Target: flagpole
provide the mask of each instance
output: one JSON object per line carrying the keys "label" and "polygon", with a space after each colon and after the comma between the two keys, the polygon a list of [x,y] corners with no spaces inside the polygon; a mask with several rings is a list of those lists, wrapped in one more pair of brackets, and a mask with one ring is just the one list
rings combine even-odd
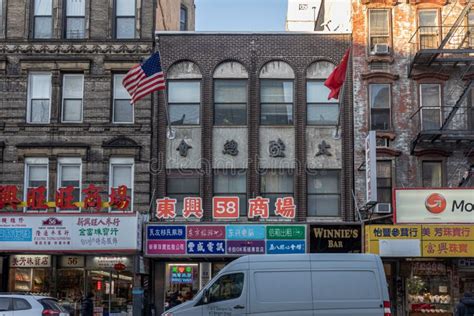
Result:
{"label": "flagpole", "polygon": [[[335,134],[334,136],[335,138],[339,138],[339,131],[341,123],[341,112],[343,107],[342,104],[344,101],[345,95],[345,91],[347,87],[348,76],[350,67],[346,67],[345,79],[342,88],[341,96],[339,99],[339,107],[338,116]],[[352,47],[350,47],[349,60],[350,61],[352,60],[351,55],[352,57]],[[352,66],[352,62],[351,65],[349,66]]]}

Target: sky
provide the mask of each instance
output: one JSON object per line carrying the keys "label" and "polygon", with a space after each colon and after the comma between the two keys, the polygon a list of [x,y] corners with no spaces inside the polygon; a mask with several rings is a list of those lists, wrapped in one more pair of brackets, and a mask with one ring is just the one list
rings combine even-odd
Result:
{"label": "sky", "polygon": [[196,10],[196,31],[284,31],[287,7],[287,0],[195,0]]}

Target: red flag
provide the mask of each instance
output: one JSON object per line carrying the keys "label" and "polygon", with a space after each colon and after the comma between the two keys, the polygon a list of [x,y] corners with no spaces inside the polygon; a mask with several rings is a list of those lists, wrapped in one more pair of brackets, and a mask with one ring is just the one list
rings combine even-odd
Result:
{"label": "red flag", "polygon": [[347,50],[340,63],[333,71],[327,79],[324,84],[325,86],[331,90],[328,96],[328,100],[333,98],[338,99],[341,87],[342,87],[346,78],[346,72],[348,64],[350,52],[350,48]]}

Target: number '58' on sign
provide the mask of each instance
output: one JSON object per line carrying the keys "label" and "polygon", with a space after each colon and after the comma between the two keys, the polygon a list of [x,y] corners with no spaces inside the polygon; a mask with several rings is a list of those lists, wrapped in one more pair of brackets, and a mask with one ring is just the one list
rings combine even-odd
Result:
{"label": "number '58' on sign", "polygon": [[239,218],[239,197],[228,197],[222,196],[220,197],[213,197],[213,218],[218,219],[228,219]]}

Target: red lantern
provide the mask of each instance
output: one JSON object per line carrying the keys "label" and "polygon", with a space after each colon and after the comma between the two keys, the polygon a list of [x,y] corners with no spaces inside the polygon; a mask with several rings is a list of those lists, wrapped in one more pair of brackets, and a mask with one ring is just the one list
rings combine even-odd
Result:
{"label": "red lantern", "polygon": [[120,262],[118,264],[117,262],[114,266],[114,269],[117,271],[122,271],[126,269],[126,265]]}

